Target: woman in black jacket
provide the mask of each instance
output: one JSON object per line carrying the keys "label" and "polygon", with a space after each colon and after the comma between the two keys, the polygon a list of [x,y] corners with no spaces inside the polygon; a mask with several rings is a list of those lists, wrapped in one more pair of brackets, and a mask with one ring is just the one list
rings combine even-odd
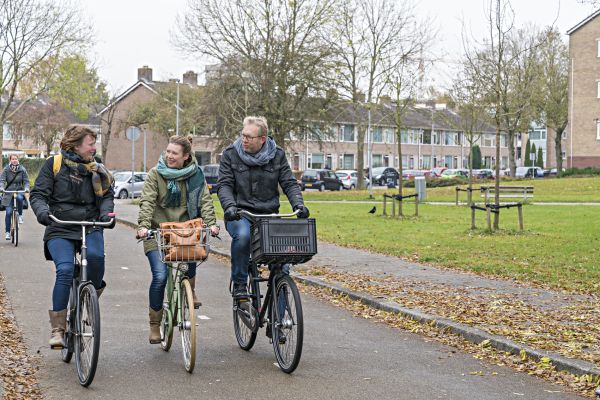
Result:
{"label": "woman in black jacket", "polygon": [[[93,131],[83,126],[74,126],[65,133],[60,145],[62,154],[48,158],[42,167],[30,196],[32,208],[36,215],[38,222],[46,226],[44,237],[44,250],[46,258],[54,261],[56,268],[56,278],[52,296],[52,308],[49,313],[52,330],[50,348],[57,349],[64,347],[64,337],[69,292],[74,270],[74,256],[81,239],[81,227],[76,225],[57,225],[48,216],[53,215],[62,220],[89,221],[108,221],[113,210],[113,180],[111,175],[102,164],[96,162],[94,158],[97,134]],[[104,249],[103,230],[99,227],[91,227],[87,232],[86,237],[88,265],[88,275],[100,295],[104,288]]]}
{"label": "woman in black jacket", "polygon": [[[30,186],[27,172],[23,166],[19,164],[19,160],[16,154],[9,155],[9,163],[0,175],[0,191],[5,190],[14,191],[23,190],[28,191]],[[5,224],[6,240],[10,240],[11,221],[11,217],[13,210],[12,194],[3,195],[1,204],[5,207],[6,214],[5,219]],[[23,193],[17,193],[17,199],[18,223],[21,224],[23,223],[22,215],[23,211],[24,197]]]}

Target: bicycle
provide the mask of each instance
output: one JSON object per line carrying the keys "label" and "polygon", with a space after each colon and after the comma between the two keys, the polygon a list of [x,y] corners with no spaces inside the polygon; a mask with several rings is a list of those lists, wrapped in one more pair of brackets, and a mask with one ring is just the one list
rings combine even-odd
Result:
{"label": "bicycle", "polygon": [[85,221],[63,221],[52,215],[48,216],[53,222],[64,225],[80,225],[82,229],[81,247],[78,251],[80,258],[75,257],[75,270],[71,286],[67,308],[67,320],[64,339],[65,344],[61,351],[61,358],[66,364],[71,361],[73,353],[75,354],[77,372],[80,385],[86,387],[90,385],[94,378],[97,366],[100,344],[100,310],[96,290],[87,275],[87,264],[86,227],[108,227],[114,223],[115,214],[109,214],[111,220],[107,222]]}
{"label": "bicycle", "polygon": [[[248,298],[233,298],[233,309],[234,332],[239,346],[248,352],[253,346],[259,329],[266,325],[266,335],[272,344],[277,362],[281,370],[286,373],[292,373],[298,366],[301,356],[303,344],[303,313],[299,291],[293,279],[285,270],[287,265],[307,262],[317,253],[315,219],[298,219],[294,220],[281,218],[296,216],[299,211],[289,214],[254,214],[241,209],[238,214],[248,216],[253,223],[251,229],[251,256],[249,261],[247,290],[249,294]],[[267,290],[264,296],[264,305],[260,303],[263,298],[260,289],[260,282],[267,282]],[[260,265],[266,265],[270,268],[268,277],[262,277]]]}
{"label": "bicycle", "polygon": [[[207,259],[210,247],[208,243],[209,228],[190,228],[181,230],[188,234],[192,231],[197,231],[200,241],[192,246],[179,246],[169,243],[164,234],[168,231],[176,231],[172,229],[161,229],[149,230],[144,240],[156,239],[161,260],[169,268],[165,293],[165,300],[163,304],[163,315],[160,326],[161,342],[161,348],[165,351],[169,351],[172,344],[173,332],[176,324],[180,332],[182,345],[185,370],[190,373],[194,371],[196,356],[196,322],[192,288],[186,275],[188,267],[187,262],[201,263]],[[205,250],[205,257],[201,258],[197,257],[199,247]],[[170,259],[167,255],[171,255]]]}
{"label": "bicycle", "polygon": [[13,203],[11,219],[11,230],[10,228],[11,243],[16,247],[18,247],[19,235],[18,213],[17,208],[17,194],[24,193],[28,192],[25,190],[20,190],[14,191],[4,190],[3,193],[12,194],[12,201]]}

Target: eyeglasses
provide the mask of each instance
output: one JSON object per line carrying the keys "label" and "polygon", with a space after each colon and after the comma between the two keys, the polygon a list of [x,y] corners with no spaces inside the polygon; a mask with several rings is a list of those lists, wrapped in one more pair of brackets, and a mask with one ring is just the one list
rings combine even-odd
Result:
{"label": "eyeglasses", "polygon": [[260,136],[255,136],[247,135],[241,132],[240,137],[243,140],[250,141],[256,138],[262,137]]}

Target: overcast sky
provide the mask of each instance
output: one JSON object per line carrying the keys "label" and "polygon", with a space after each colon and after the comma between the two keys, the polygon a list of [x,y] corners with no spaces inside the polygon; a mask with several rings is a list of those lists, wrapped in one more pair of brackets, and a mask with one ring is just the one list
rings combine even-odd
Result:
{"label": "overcast sky", "polygon": [[[199,59],[186,59],[172,47],[170,33],[173,29],[177,14],[185,13],[187,0],[80,0],[84,12],[93,24],[96,40],[93,50],[92,59],[98,68],[101,78],[105,80],[112,91],[123,91],[137,81],[137,68],[146,65],[152,67],[154,80],[163,80],[181,76],[185,71],[192,70],[202,72],[207,61]],[[489,0],[421,0],[417,7],[417,12],[420,16],[433,18],[440,32],[439,39],[436,49],[439,55],[443,51],[445,61],[450,63],[460,57],[462,24],[461,20],[465,22],[475,37],[481,38],[485,29],[484,13]],[[530,22],[540,26],[550,25],[556,20],[555,24],[563,34],[594,11],[589,5],[582,5],[576,0],[513,0],[512,4],[516,15],[517,26]],[[444,68],[436,68],[435,78],[433,83],[442,87],[452,78]]]}

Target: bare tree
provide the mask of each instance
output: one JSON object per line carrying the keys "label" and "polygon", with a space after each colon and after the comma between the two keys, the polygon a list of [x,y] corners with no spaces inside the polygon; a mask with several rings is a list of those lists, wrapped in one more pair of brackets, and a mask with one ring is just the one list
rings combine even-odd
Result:
{"label": "bare tree", "polygon": [[58,139],[71,123],[72,116],[60,106],[37,101],[19,108],[19,110],[14,114],[11,121],[16,131],[20,132],[22,135],[31,139],[35,145],[43,145],[47,156],[53,151]]}
{"label": "bare tree", "polygon": [[270,133],[280,145],[284,146],[284,141],[289,134],[305,127],[310,110],[311,96],[322,94],[330,87],[331,55],[332,49],[323,42],[323,30],[334,18],[336,0],[263,0],[250,2],[242,0],[223,1],[217,0],[193,0],[188,3],[188,9],[183,17],[178,19],[174,40],[177,47],[185,53],[194,56],[208,57],[218,62],[228,75],[234,75],[236,81],[244,91],[244,98],[249,100],[243,110],[249,113],[264,115],[269,121]]}
{"label": "bare tree", "polygon": [[[527,93],[523,91],[534,87],[532,82],[533,68],[532,56],[535,48],[539,43],[532,39],[533,35],[525,35],[525,31],[515,32],[514,21],[514,13],[509,0],[490,0],[487,16],[488,34],[479,45],[477,49],[473,49],[465,42],[466,73],[470,74],[469,78],[477,82],[477,86],[481,89],[487,104],[491,112],[496,129],[495,145],[496,149],[495,159],[496,163],[495,168],[496,174],[494,203],[499,206],[500,165],[501,161],[500,152],[501,132],[507,129],[509,136],[507,140],[511,157],[511,168],[514,168],[514,146],[514,134],[517,129],[521,129],[533,120],[526,115],[532,102],[532,93]],[[499,214],[494,213],[494,229],[499,229]],[[518,40],[525,40],[524,44]]]}
{"label": "bare tree", "polygon": [[[113,136],[114,131],[119,131],[121,128],[115,119],[115,115],[117,108],[115,103],[117,95],[113,94],[104,105],[104,113],[98,114],[98,109],[97,113],[100,117],[101,123],[101,155],[104,162],[106,163],[108,150],[110,141]],[[121,91],[114,91],[117,93]]]}
{"label": "bare tree", "polygon": [[[411,1],[373,0],[352,0],[343,5],[331,43],[336,50],[341,77],[339,84],[343,94],[352,101],[356,110],[355,115],[361,115],[358,111],[364,101],[369,108],[388,89],[390,81],[390,73],[402,63],[407,61],[406,49],[423,44],[417,33],[427,32],[415,17],[414,5]],[[357,153],[358,183],[359,187],[364,186],[364,148],[366,128],[364,119],[357,119]],[[360,94],[365,93],[366,97]]]}
{"label": "bare tree", "polygon": [[545,39],[540,49],[542,69],[541,80],[541,92],[540,101],[541,119],[547,126],[555,131],[554,144],[557,166],[557,171],[562,171],[562,136],[568,122],[568,69],[569,59],[567,46],[563,41],[559,32],[555,29],[549,28],[544,33]]}
{"label": "bare tree", "polygon": [[[69,49],[74,45],[86,42],[89,38],[87,33],[89,29],[82,23],[77,11],[66,4],[40,0],[1,0],[0,5],[0,127],[20,108],[18,107],[11,109],[20,82],[58,54]],[[21,104],[25,104],[26,99],[21,99]],[[2,145],[0,141],[0,155],[2,151]],[[31,98],[38,94],[34,93]]]}

